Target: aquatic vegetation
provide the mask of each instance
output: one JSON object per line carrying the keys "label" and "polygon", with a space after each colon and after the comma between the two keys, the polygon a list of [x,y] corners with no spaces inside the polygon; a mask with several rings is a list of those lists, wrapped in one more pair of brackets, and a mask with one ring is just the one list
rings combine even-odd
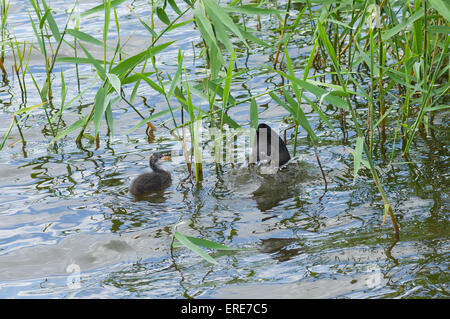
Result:
{"label": "aquatic vegetation", "polygon": [[[259,123],[257,97],[269,97],[288,112],[286,120],[294,130],[289,140],[293,147],[293,156],[297,153],[299,131],[303,129],[314,147],[321,141],[303,108],[306,103],[342,144],[347,146],[354,159],[354,183],[362,165],[368,169],[383,200],[385,217],[389,214],[395,233],[400,231],[385,188],[382,174],[376,167],[381,163],[394,163],[400,155],[407,161],[415,140],[433,134],[435,113],[447,112],[449,81],[449,6],[442,0],[397,2],[360,0],[339,2],[302,0],[275,2],[257,0],[249,4],[239,0],[220,2],[214,0],[152,1],[148,19],[130,9],[130,13],[139,18],[137,28],[151,37],[151,44],[132,55],[127,53],[127,41],[120,37],[120,21],[116,9],[127,5],[125,0],[110,0],[80,13],[78,0],[66,11],[66,24],[57,26],[51,7],[43,0],[30,0],[29,22],[35,34],[34,44],[19,43],[8,29],[7,15],[10,4],[3,0],[0,4],[2,15],[0,23],[0,66],[4,79],[12,76],[3,62],[6,51],[14,56],[14,72],[22,91],[23,107],[16,111],[0,143],[1,150],[15,125],[20,133],[21,141],[25,146],[26,134],[21,127],[21,119],[43,109],[51,135],[49,141],[50,147],[55,147],[71,134],[77,133],[76,142],[81,146],[85,139],[94,140],[97,148],[101,146],[101,122],[106,121],[108,137],[114,134],[114,109],[118,103],[124,103],[141,118],[127,133],[146,125],[153,132],[157,119],[170,113],[172,122],[170,129],[182,145],[189,174],[193,171],[197,185],[202,179],[202,145],[199,134],[204,125],[217,129],[211,139],[220,143],[219,132],[242,128],[230,113],[236,105],[248,104],[250,128],[256,129]],[[261,64],[260,71],[279,78],[279,84],[264,93],[250,92],[249,97],[233,96],[233,83],[246,69],[245,60],[259,47],[273,57],[273,64]],[[168,48],[177,46],[176,41],[169,40],[171,32],[192,24],[198,32],[198,42],[189,54],[198,60],[195,73],[185,63],[186,50],[178,49],[177,66],[173,74],[163,74],[158,68],[158,59]],[[144,114],[134,106],[136,93],[141,86],[148,86],[149,94],[163,95],[168,108],[154,114]],[[96,94],[89,102],[89,112],[66,125],[65,115],[89,88],[96,88]],[[103,29],[101,35],[85,33],[80,27],[87,16],[103,13]],[[39,51],[47,77],[40,83],[27,65],[32,50]],[[79,95],[66,102],[67,84],[63,73],[66,68],[76,69]],[[311,50],[304,57],[293,56],[297,41],[306,31],[311,35],[308,39]],[[25,78],[31,78],[42,103],[28,107]],[[276,29],[261,25],[261,16],[269,17],[280,26]],[[90,65],[95,71],[94,78],[78,69],[80,65]],[[80,91],[80,80],[83,76],[91,78],[92,85]],[[51,85],[55,78],[61,83],[61,91],[56,93]],[[177,239],[189,245],[189,240],[176,232]],[[73,55],[61,54],[62,46],[69,48]],[[338,118],[340,127],[333,127],[332,120]],[[197,99],[206,103],[207,108],[201,106]],[[110,38],[115,39],[115,45],[111,46]]]}

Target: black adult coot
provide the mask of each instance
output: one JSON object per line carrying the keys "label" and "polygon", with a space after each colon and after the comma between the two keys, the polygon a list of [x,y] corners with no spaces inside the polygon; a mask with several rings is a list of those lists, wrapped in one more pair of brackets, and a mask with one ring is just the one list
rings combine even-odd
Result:
{"label": "black adult coot", "polygon": [[158,161],[162,159],[168,159],[163,154],[156,152],[151,155],[149,162],[150,168],[154,171],[152,172],[139,175],[132,183],[130,187],[130,191],[134,196],[144,195],[156,191],[162,190],[166,188],[170,185],[172,181],[170,173],[164,170],[158,165]]}
{"label": "black adult coot", "polygon": [[283,140],[279,137],[277,133],[270,128],[271,127],[263,123],[258,125],[252,149],[252,153],[250,161],[252,163],[262,162],[264,161],[273,164],[277,167],[281,167],[289,161],[291,157]]}

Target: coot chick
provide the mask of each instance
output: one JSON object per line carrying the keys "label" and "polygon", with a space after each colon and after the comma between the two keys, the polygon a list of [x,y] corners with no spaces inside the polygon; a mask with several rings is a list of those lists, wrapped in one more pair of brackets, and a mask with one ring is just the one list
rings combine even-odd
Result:
{"label": "coot chick", "polygon": [[139,175],[132,183],[130,187],[130,191],[134,196],[144,195],[156,191],[162,190],[166,188],[170,185],[172,181],[170,173],[164,170],[158,165],[158,161],[166,158],[163,154],[156,152],[151,155],[149,162],[150,168],[154,171],[152,172]]}
{"label": "coot chick", "polygon": [[289,161],[291,157],[283,140],[279,137],[277,133],[270,128],[271,127],[263,123],[258,125],[252,149],[252,154],[250,160],[251,163],[255,163],[265,161],[269,163],[273,164],[277,167],[281,167]]}

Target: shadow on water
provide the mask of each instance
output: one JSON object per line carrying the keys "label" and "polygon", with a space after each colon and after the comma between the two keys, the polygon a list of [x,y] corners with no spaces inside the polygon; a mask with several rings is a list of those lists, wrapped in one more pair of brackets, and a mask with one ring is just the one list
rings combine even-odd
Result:
{"label": "shadow on water", "polygon": [[139,201],[143,201],[155,204],[158,204],[165,203],[168,199],[171,194],[163,190],[161,191],[157,191],[149,194],[133,196],[133,200],[131,200],[135,202]]}
{"label": "shadow on water", "polygon": [[244,166],[232,169],[226,172],[221,178],[226,189],[225,193],[235,196],[248,195],[256,204],[258,209],[263,212],[273,209],[284,200],[297,197],[303,193],[303,187],[314,184],[321,183],[321,179],[320,171],[313,165],[298,158],[294,158],[287,164],[283,167],[275,171],[269,170],[268,172],[264,166]]}
{"label": "shadow on water", "polygon": [[273,258],[281,262],[287,261],[292,259],[296,257],[300,254],[302,254],[302,247],[304,244],[304,240],[299,239],[295,238],[267,238],[269,239],[264,239],[259,243],[258,250],[264,253],[271,254]]}

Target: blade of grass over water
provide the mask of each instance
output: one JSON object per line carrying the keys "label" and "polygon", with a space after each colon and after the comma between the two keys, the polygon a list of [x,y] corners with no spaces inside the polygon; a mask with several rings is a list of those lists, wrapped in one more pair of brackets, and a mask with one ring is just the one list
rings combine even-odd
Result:
{"label": "blade of grass over water", "polygon": [[303,89],[313,94],[318,98],[323,100],[333,105],[343,109],[348,110],[348,103],[339,97],[334,95],[330,94],[330,92],[318,86],[306,81],[298,79],[278,70],[276,70],[268,66],[265,67],[281,75],[297,85]]}
{"label": "blade of grass over water", "polygon": [[12,119],[9,127],[3,136],[2,140],[0,142],[0,150],[2,150],[7,139],[10,133],[15,122],[15,115],[13,115],[13,119]]}
{"label": "blade of grass over water", "polygon": [[206,10],[209,15],[210,16],[214,16],[216,19],[216,21],[220,21],[227,28],[238,37],[247,48],[250,49],[250,48],[244,38],[239,29],[230,17],[215,1],[211,0],[203,0]]}
{"label": "blade of grass over water", "polygon": [[250,127],[256,130],[258,126],[258,112],[257,105],[255,99],[251,99],[250,106]]}
{"label": "blade of grass over water", "polygon": [[187,237],[177,231],[175,231],[174,236],[177,240],[192,251],[194,252],[207,261],[212,264],[218,264],[218,262],[213,258],[205,252],[196,244]]}
{"label": "blade of grass over water", "polygon": [[[166,109],[166,110],[161,111],[154,114],[149,117],[142,120],[131,128],[126,132],[127,135],[134,131],[135,130],[139,127],[147,123],[163,116],[168,115],[171,111],[170,109]],[[181,107],[177,107],[172,109],[172,112],[177,111],[181,109]]]}
{"label": "blade of grass over water", "polygon": [[166,43],[165,43],[155,47],[151,47],[141,52],[118,63],[115,67],[111,69],[111,73],[113,73],[121,77],[142,62],[157,54],[165,49],[176,41],[171,41]]}
{"label": "blade of grass over water", "polygon": [[235,248],[224,245],[208,240],[205,239],[188,236],[184,235],[189,241],[198,246],[203,247],[209,249],[231,251],[247,250],[249,249],[243,248]]}
{"label": "blade of grass over water", "polygon": [[[297,138],[298,130],[298,125],[301,125],[312,139],[317,142],[318,138],[312,129],[306,116],[301,107],[301,100],[302,94],[299,89],[295,81],[291,81],[291,85],[296,97],[296,102],[285,92],[285,96],[289,104],[291,105],[293,113],[290,114],[293,115],[296,124],[294,144],[294,157],[296,153]],[[287,43],[288,42],[284,41],[284,52],[289,73],[291,78],[295,78],[295,76],[290,57],[287,48]],[[319,110],[320,114],[322,112]]]}
{"label": "blade of grass over water", "polygon": [[[56,23],[55,19],[54,19],[50,9],[47,5],[45,1],[46,0],[41,0],[44,8],[44,10],[46,10],[44,17],[41,18],[42,23],[46,20],[47,20],[51,31],[53,36],[57,42],[61,41],[62,36]],[[42,26],[39,27],[42,29]]]}
{"label": "blade of grass over water", "polygon": [[91,64],[94,66],[101,78],[102,79],[104,79],[106,75],[106,72],[104,67],[100,64],[98,60],[96,60],[84,46],[80,43],[79,44],[79,45],[86,55]]}
{"label": "blade of grass over water", "polygon": [[[66,32],[81,41],[82,41],[95,45],[103,47],[105,43],[88,34],[84,32],[77,30],[71,29],[67,29]],[[109,47],[107,48],[110,48],[112,50],[114,49]]]}
{"label": "blade of grass over water", "polygon": [[84,118],[81,118],[75,122],[58,134],[52,139],[51,143],[53,143],[64,137],[85,125],[87,119],[83,117]]}
{"label": "blade of grass over water", "polygon": [[222,108],[221,121],[220,128],[223,129],[223,118],[225,113],[225,109],[228,104],[228,101],[230,93],[230,85],[231,87],[233,65],[235,57],[234,51],[232,51],[231,54],[227,70],[227,72],[224,85],[223,94],[222,98],[223,98]]}
{"label": "blade of grass over water", "polygon": [[[82,13],[81,13],[80,17],[83,18],[89,15],[100,12],[105,10],[105,3],[96,6]],[[116,7],[126,1],[127,0],[113,0],[109,2],[109,7],[112,8]]]}
{"label": "blade of grass over water", "polygon": [[101,87],[97,92],[94,102],[94,118],[95,132],[95,136],[97,136],[99,129],[100,123],[109,101],[107,94],[107,88],[103,87]]}

